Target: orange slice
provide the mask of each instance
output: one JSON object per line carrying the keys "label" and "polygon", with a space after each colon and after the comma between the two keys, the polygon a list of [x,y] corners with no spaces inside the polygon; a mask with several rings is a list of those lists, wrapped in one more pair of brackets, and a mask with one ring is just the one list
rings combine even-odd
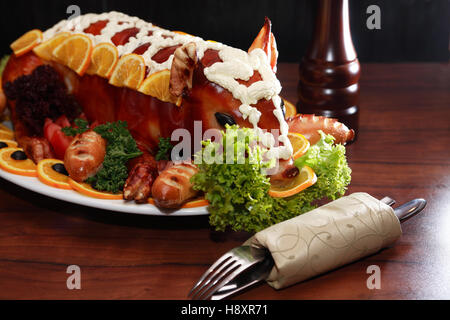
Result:
{"label": "orange slice", "polygon": [[18,147],[18,143],[16,141],[12,140],[4,139],[0,139],[0,149],[2,149],[2,145],[5,144],[7,145],[7,148],[16,148]]}
{"label": "orange slice", "polygon": [[197,199],[199,200],[195,200],[187,203],[181,208],[195,208],[207,206],[209,205],[209,201],[205,199]]}
{"label": "orange slice", "polygon": [[164,71],[157,72],[151,75],[143,82],[138,91],[145,94],[156,98],[164,102],[169,102],[180,106],[182,98],[181,97],[177,97],[171,94],[169,89],[170,83],[170,70],[162,70]]}
{"label": "orange slice", "polygon": [[68,182],[71,187],[78,192],[84,195],[94,198],[106,200],[123,200],[123,195],[122,193],[118,194],[114,194],[106,192],[103,192],[96,190],[90,185],[86,183],[79,183],[69,178]]}
{"label": "orange slice", "polygon": [[4,148],[0,150],[0,168],[6,171],[14,174],[33,177],[37,177],[37,172],[35,163],[30,159],[26,158],[23,160],[14,160],[13,155],[17,152],[21,152],[23,156],[23,149],[19,148]]}
{"label": "orange slice", "polygon": [[0,139],[13,140],[14,140],[14,132],[6,128],[7,129],[0,128]]}
{"label": "orange slice", "polygon": [[109,43],[101,43],[94,48],[92,53],[91,64],[85,73],[92,75],[97,75],[106,78],[110,77],[119,59],[119,52],[115,46]]}
{"label": "orange slice", "polygon": [[34,53],[41,58],[49,61],[53,60],[53,51],[64,41],[69,37],[70,33],[66,32],[62,32],[54,37],[40,44],[33,49]]}
{"label": "orange slice", "polygon": [[[10,128],[5,125],[0,123],[0,130],[11,132],[13,132]],[[1,78],[0,80],[1,82]]]}
{"label": "orange slice", "polygon": [[26,33],[18,39],[11,44],[10,46],[14,53],[17,57],[21,56],[27,53],[33,49],[35,47],[42,41],[43,35],[41,31],[36,29],[35,29]]}
{"label": "orange slice", "polygon": [[122,57],[118,62],[111,75],[109,83],[115,86],[122,87],[126,87],[137,90],[143,81],[145,76],[146,68],[144,60],[142,56],[135,54],[127,54]]}
{"label": "orange slice", "polygon": [[72,189],[68,182],[69,178],[68,176],[55,170],[55,165],[61,165],[65,170],[64,166],[64,162],[59,160],[53,159],[46,159],[39,162],[37,166],[37,170],[38,178],[41,182],[52,187],[69,190]]}
{"label": "orange slice", "polygon": [[293,117],[297,114],[297,110],[295,106],[295,105],[288,101],[284,99],[283,99],[286,111],[285,118]]}
{"label": "orange slice", "polygon": [[182,35],[192,36],[192,35],[182,31],[172,31],[175,33]]}
{"label": "orange slice", "polygon": [[54,58],[59,62],[65,65],[74,71],[81,76],[85,73],[91,61],[91,57],[93,49],[92,41],[88,36],[80,34],[74,34],[65,39],[63,42],[54,49],[53,54]]}
{"label": "orange slice", "polygon": [[269,195],[275,198],[283,198],[292,196],[300,192],[313,185],[317,182],[317,177],[313,170],[309,166],[304,166],[296,178],[295,178],[286,185],[272,185],[269,191]]}
{"label": "orange slice", "polygon": [[[191,208],[195,208],[207,206],[209,205],[209,201],[205,199],[199,199],[188,202],[181,207],[183,209]],[[156,205],[154,199],[150,198],[148,199],[148,203],[152,205]]]}
{"label": "orange slice", "polygon": [[294,151],[293,156],[294,160],[295,160],[304,155],[308,150],[310,146],[310,142],[301,134],[297,133],[290,133],[292,132],[288,133],[288,137],[290,141]]}

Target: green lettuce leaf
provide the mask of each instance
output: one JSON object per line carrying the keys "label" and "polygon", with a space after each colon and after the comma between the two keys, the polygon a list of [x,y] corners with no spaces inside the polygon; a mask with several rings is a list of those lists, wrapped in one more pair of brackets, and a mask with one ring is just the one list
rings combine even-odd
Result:
{"label": "green lettuce leaf", "polygon": [[[289,198],[273,198],[268,195],[270,187],[270,179],[263,173],[270,165],[261,161],[262,157],[262,150],[258,147],[249,147],[251,140],[258,140],[252,129],[244,128],[240,129],[236,126],[227,128],[223,135],[222,144],[224,145],[222,157],[226,159],[226,137],[231,134],[235,135],[236,130],[249,137],[244,141],[237,139],[233,150],[246,149],[247,155],[244,164],[220,164],[214,163],[208,164],[203,161],[199,166],[200,172],[192,178],[194,188],[205,192],[207,198],[210,202],[210,224],[220,231],[224,231],[228,228],[238,231],[258,232],[270,226],[309,211],[316,207],[315,201],[325,198],[333,200],[343,195],[350,181],[351,170],[348,166],[345,154],[345,147],[341,145],[334,145],[334,138],[321,133],[322,137],[320,141],[309,149],[307,153],[296,161],[296,165],[301,168],[305,165],[310,166],[315,172],[318,178],[317,183],[311,187]],[[204,143],[204,150],[214,145],[214,148],[220,148],[221,144],[208,141]],[[238,158],[235,154],[234,158],[237,162]]]}

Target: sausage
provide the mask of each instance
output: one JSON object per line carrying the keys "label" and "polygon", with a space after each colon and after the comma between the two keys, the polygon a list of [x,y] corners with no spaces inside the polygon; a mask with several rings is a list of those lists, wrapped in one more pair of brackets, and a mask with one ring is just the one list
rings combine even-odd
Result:
{"label": "sausage", "polygon": [[100,169],[104,160],[106,152],[106,142],[100,135],[93,131],[88,131],[75,137],[74,139],[66,151],[64,161],[66,169],[72,179],[78,182],[82,182],[96,174]]}
{"label": "sausage", "polygon": [[176,164],[161,173],[154,183],[152,189],[152,195],[156,205],[159,207],[173,209],[180,208],[185,203],[196,196],[199,193],[193,189],[193,186],[190,180],[193,176],[199,172],[198,167],[191,163],[183,162],[185,163]]}
{"label": "sausage", "polygon": [[158,175],[159,175],[166,170],[172,167],[175,164],[172,161],[168,160],[161,160],[157,162]]}
{"label": "sausage", "polygon": [[[40,160],[55,158],[54,153],[51,146],[49,141],[43,137],[36,137],[29,135],[28,129],[24,123],[20,121],[15,121],[16,119],[14,112],[11,116],[14,126],[14,131],[15,139],[26,154],[28,158],[37,164]],[[10,104],[14,104],[14,101],[10,101]]]}
{"label": "sausage", "polygon": [[124,199],[129,201],[133,200],[139,203],[146,203],[151,195],[151,191],[153,183],[158,175],[157,163],[153,156],[147,152],[143,151],[143,155],[137,158],[130,160],[128,164],[129,168],[129,175],[124,186]]}
{"label": "sausage", "polygon": [[311,114],[298,114],[295,116],[286,120],[289,126],[289,132],[300,133],[306,137],[312,145],[316,144],[321,138],[321,137],[317,130],[322,130],[326,134],[334,136],[336,144],[345,144],[351,141],[355,138],[355,134],[354,130],[350,129],[345,125],[341,123],[336,119],[313,115]]}
{"label": "sausage", "polygon": [[19,145],[23,148],[25,153],[26,153],[27,157],[37,164],[42,160],[54,158],[54,154],[48,140],[44,138],[36,137],[25,137],[20,140]]}

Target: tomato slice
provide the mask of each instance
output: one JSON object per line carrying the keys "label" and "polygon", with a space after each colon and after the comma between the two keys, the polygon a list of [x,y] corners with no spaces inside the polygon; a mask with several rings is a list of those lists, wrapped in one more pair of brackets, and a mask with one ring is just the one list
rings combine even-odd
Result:
{"label": "tomato slice", "polygon": [[53,148],[55,155],[57,159],[62,160],[64,159],[65,153],[72,141],[72,137],[68,137],[61,131],[61,127],[59,130],[55,132],[50,142]]}
{"label": "tomato slice", "polygon": [[44,128],[44,137],[50,142],[54,134],[60,127],[53,122],[52,120],[47,118],[45,121]]}
{"label": "tomato slice", "polygon": [[[65,152],[71,143],[73,138],[66,136],[62,131],[62,127],[54,122],[50,119],[46,119],[44,127],[44,136],[50,143],[57,159],[62,160],[64,159]],[[65,120],[60,118],[56,121],[58,121],[65,126],[70,126],[70,121],[69,123],[66,117]]]}
{"label": "tomato slice", "polygon": [[71,124],[67,117],[64,115],[60,117],[54,122],[62,128],[69,127],[71,126]]}

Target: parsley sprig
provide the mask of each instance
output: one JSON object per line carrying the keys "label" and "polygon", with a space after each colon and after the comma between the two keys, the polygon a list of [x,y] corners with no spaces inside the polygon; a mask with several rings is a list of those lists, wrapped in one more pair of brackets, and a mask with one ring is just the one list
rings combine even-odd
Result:
{"label": "parsley sprig", "polygon": [[173,148],[172,144],[171,143],[171,139],[169,138],[160,138],[160,140],[158,146],[158,151],[155,158],[157,161],[164,160],[170,160],[171,152]]}
{"label": "parsley sprig", "polygon": [[92,185],[96,190],[117,193],[123,190],[124,185],[128,177],[127,162],[132,159],[142,155],[142,153],[138,148],[135,141],[131,135],[127,128],[127,122],[123,121],[119,121],[117,122],[100,125],[93,129],[97,133],[101,135],[107,142],[107,146],[106,155],[102,167],[96,175],[88,179],[86,182]]}
{"label": "parsley sprig", "polygon": [[[94,189],[107,192],[116,193],[122,191],[128,175],[128,170],[126,164],[130,160],[143,154],[138,148],[135,141],[127,128],[127,122],[123,121],[118,121],[113,123],[109,123],[97,126],[93,130],[104,138],[107,143],[106,153],[102,168],[98,171],[96,175],[85,181],[90,184]],[[66,127],[61,130],[68,136],[75,136],[83,133],[89,130],[89,123],[83,119],[76,119],[74,122],[76,127]]]}
{"label": "parsley sprig", "polygon": [[81,134],[89,130],[89,122],[83,119],[76,119],[75,118],[74,123],[76,127],[66,127],[62,128],[62,132],[67,136],[71,137],[75,137],[76,135]]}

